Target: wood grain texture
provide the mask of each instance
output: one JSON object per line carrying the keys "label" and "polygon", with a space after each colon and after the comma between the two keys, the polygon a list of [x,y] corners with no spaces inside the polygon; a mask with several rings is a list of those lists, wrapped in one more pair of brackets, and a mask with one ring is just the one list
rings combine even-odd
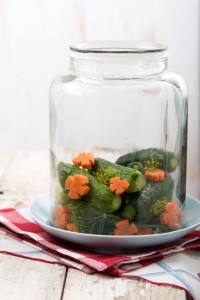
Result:
{"label": "wood grain texture", "polygon": [[[71,300],[81,299],[90,300],[123,300],[142,300],[163,300],[181,300],[186,300],[185,293],[183,290],[166,286],[156,285],[140,280],[132,280],[108,277],[101,275],[88,275],[75,269],[69,269],[66,278],[66,268],[62,266],[39,262],[3,254],[0,254],[0,300],[47,300],[58,300],[56,299]],[[9,154],[5,153],[0,156],[0,186],[2,194],[0,194],[0,208],[12,206],[17,206],[30,203],[30,201],[40,194],[48,191],[49,175],[48,153],[44,152],[27,152],[25,153],[19,152],[15,154]]]}
{"label": "wood grain texture", "polygon": [[15,154],[4,154],[0,160],[0,176],[1,180],[0,187],[1,191],[0,198],[0,208],[10,206],[14,206],[16,207],[21,205],[30,203],[32,199],[39,195],[48,191],[49,187],[49,156],[47,152],[24,152],[22,153],[18,152]]}
{"label": "wood grain texture", "polygon": [[141,280],[133,280],[118,278],[110,277],[103,275],[88,275],[72,269],[69,269],[66,283],[64,289],[63,300],[75,300],[79,298],[81,299],[94,300],[103,300],[101,299],[110,300],[164,300],[168,299],[169,300],[185,300],[185,293],[183,290],[172,287],[161,285],[155,285],[145,281]]}
{"label": "wood grain texture", "polygon": [[49,264],[37,261],[30,260],[3,254],[0,254],[0,299],[3,300],[48,300],[60,300],[62,295],[63,286],[65,281],[66,268],[62,266],[53,264]]}

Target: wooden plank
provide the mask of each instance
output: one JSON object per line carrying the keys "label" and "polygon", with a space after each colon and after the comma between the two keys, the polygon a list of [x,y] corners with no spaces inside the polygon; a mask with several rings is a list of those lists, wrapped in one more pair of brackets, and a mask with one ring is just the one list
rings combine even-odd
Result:
{"label": "wooden plank", "polygon": [[[31,203],[32,199],[39,195],[48,191],[49,187],[49,156],[47,152],[25,152],[27,153],[18,152],[10,159],[9,163],[5,164],[1,166],[2,172],[1,180],[0,209],[9,206],[14,206],[16,207],[21,205]],[[4,171],[2,170],[4,165]]]}
{"label": "wooden plank", "polygon": [[65,281],[66,273],[66,268],[60,265],[44,263],[39,261],[35,261],[12,256],[4,254],[0,254],[0,300],[37,300],[60,300],[62,297],[63,286]]}
{"label": "wooden plank", "polygon": [[149,299],[158,300],[166,300],[166,296],[168,300],[182,300],[186,299],[185,293],[183,290],[172,287],[161,285],[155,285],[145,281],[141,280],[134,280],[119,278],[109,277],[104,275],[98,274],[88,275],[79,271],[72,269],[68,269],[67,280],[64,289],[63,300],[75,300],[79,299],[96,300],[103,300],[101,299],[110,300],[151,300]]}
{"label": "wooden plank", "polygon": [[[8,190],[4,182],[3,183],[3,179],[7,170],[12,164],[12,163],[14,156],[15,155],[7,152],[1,152],[0,155],[0,208],[3,208],[7,206],[7,203],[10,207],[11,206],[13,205],[9,201],[13,199],[13,193]],[[9,202],[5,201],[8,200]]]}
{"label": "wooden plank", "polygon": [[[0,180],[1,180],[3,176],[5,171],[7,168],[9,164],[12,160],[13,156],[13,154],[6,152],[1,152],[0,155]],[[1,186],[1,181],[0,183],[0,188]]]}

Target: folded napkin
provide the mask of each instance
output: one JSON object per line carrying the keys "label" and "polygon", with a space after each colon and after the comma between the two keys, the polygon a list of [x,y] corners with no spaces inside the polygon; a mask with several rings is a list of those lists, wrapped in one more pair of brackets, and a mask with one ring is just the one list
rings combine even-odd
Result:
{"label": "folded napkin", "polygon": [[96,273],[102,273],[107,275],[130,278],[134,278],[138,277],[149,281],[153,283],[160,283],[172,285],[185,289],[194,300],[200,299],[200,226],[192,232],[169,246],[157,247],[154,249],[121,254],[101,254],[82,250],[69,246],[67,242],[54,237],[43,230],[39,225],[34,222],[29,213],[28,207],[18,209],[10,208],[0,210],[0,252],[6,253],[31,259],[40,260],[45,262],[62,264],[68,267],[75,268],[89,274]]}

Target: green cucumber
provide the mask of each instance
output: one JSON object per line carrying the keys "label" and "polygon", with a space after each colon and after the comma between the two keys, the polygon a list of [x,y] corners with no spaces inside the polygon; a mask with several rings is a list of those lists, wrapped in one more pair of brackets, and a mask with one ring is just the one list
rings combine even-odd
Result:
{"label": "green cucumber", "polygon": [[144,170],[143,165],[139,162],[132,162],[128,164],[127,167],[138,170],[139,171],[143,174],[144,174]]}
{"label": "green cucumber", "polygon": [[78,167],[73,165],[60,162],[57,168],[59,181],[61,185],[62,188],[65,189],[65,182],[68,177],[69,176],[73,176],[76,174],[80,174],[85,176],[89,178],[89,182],[90,190],[88,194],[82,198],[81,199],[81,200],[85,201],[83,200],[91,201],[95,206],[96,207],[103,212],[107,213],[111,213],[117,211],[121,205],[122,201],[120,196],[114,194],[110,191],[109,187],[99,182],[91,175],[86,171]]}
{"label": "green cucumber", "polygon": [[159,166],[158,168],[164,169],[165,170],[170,173],[171,172],[175,171],[178,164],[178,159],[176,155],[172,152],[163,150],[164,149],[156,148],[147,148],[149,149],[144,149],[136,152],[128,153],[122,156],[117,159],[116,163],[123,166],[127,166],[131,163],[136,161],[141,163],[145,167],[149,160],[154,159],[158,162]]}
{"label": "green cucumber", "polygon": [[137,213],[136,207],[135,207],[130,203],[123,205],[123,207],[121,213],[122,218],[127,218],[131,221],[134,221],[136,219]]}
{"label": "green cucumber", "polygon": [[129,187],[126,191],[126,193],[133,193],[141,190],[145,186],[146,182],[145,176],[140,172],[137,170],[126,167],[124,167],[100,158],[95,158],[95,163],[91,170],[91,174],[100,182],[106,185],[110,185],[110,179],[114,177],[119,176],[121,180],[126,179],[129,183]]}
{"label": "green cucumber", "polygon": [[[128,210],[127,205],[132,206],[136,210],[136,214],[133,216],[133,220],[138,222],[141,223],[148,223],[152,218],[152,209],[155,202],[160,200],[160,204],[162,205],[163,204],[163,200],[170,201],[172,200],[172,196],[174,187],[174,182],[171,176],[168,174],[164,180],[165,181],[159,182],[153,182],[146,184],[145,188],[142,190],[136,193],[130,194],[127,193],[122,195],[123,204],[120,209],[121,215],[125,209],[126,214]],[[158,202],[156,204],[158,208]]]}

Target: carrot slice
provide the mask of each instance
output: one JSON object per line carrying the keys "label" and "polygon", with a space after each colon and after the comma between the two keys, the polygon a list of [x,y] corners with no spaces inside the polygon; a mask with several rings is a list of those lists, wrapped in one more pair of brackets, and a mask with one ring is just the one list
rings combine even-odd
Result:
{"label": "carrot slice", "polygon": [[60,204],[58,204],[54,210],[53,215],[55,218],[60,217],[63,213],[64,215],[65,211],[64,207]]}
{"label": "carrot slice", "polygon": [[128,181],[124,179],[125,180],[120,180],[120,177],[117,176],[110,179],[110,190],[117,195],[121,195],[122,193],[128,189],[129,185],[130,185]]}
{"label": "carrot slice", "polygon": [[58,204],[54,210],[53,215],[53,216],[55,219],[54,223],[56,227],[64,229],[66,228],[66,224],[69,223],[71,223],[71,214],[69,210],[65,207],[65,208],[60,204]]}
{"label": "carrot slice", "polygon": [[55,219],[54,223],[56,227],[63,229],[67,228],[66,227],[67,219],[67,217],[64,213],[63,215],[56,219]]}
{"label": "carrot slice", "polygon": [[165,171],[161,169],[155,169],[157,170],[148,171],[144,172],[146,173],[144,174],[147,180],[148,181],[159,182],[164,180],[165,178]]}
{"label": "carrot slice", "polygon": [[153,232],[152,228],[144,227],[138,227],[138,233],[136,234],[141,235],[149,235],[153,234]]}
{"label": "carrot slice", "polygon": [[68,224],[67,223],[66,227],[68,231],[77,232],[79,232],[78,228],[72,223]]}
{"label": "carrot slice", "polygon": [[66,222],[70,223],[71,221],[71,214],[69,210],[68,210],[66,206],[65,208],[60,204],[58,204],[54,210],[53,215],[55,219],[57,219],[64,215],[66,215]]}
{"label": "carrot slice", "polygon": [[137,226],[133,223],[129,224],[129,220],[128,219],[124,219],[119,221],[115,224],[115,228],[114,233],[116,235],[130,235],[137,234],[138,230]]}
{"label": "carrot slice", "polygon": [[180,222],[183,215],[183,214],[179,207],[175,202],[171,201],[169,202],[168,202],[160,216],[160,223],[169,227],[176,228],[180,228],[181,224],[181,222]]}
{"label": "carrot slice", "polygon": [[85,176],[80,174],[76,174],[73,176],[68,176],[68,177],[65,182],[65,189],[69,190],[68,196],[72,199],[79,199],[85,195],[87,195],[90,189],[88,185],[89,181],[88,177]]}
{"label": "carrot slice", "polygon": [[77,157],[76,157],[72,160],[75,165],[80,166],[85,169],[89,169],[95,164],[95,160],[93,154],[89,152],[88,153],[84,152],[80,153],[79,153]]}

